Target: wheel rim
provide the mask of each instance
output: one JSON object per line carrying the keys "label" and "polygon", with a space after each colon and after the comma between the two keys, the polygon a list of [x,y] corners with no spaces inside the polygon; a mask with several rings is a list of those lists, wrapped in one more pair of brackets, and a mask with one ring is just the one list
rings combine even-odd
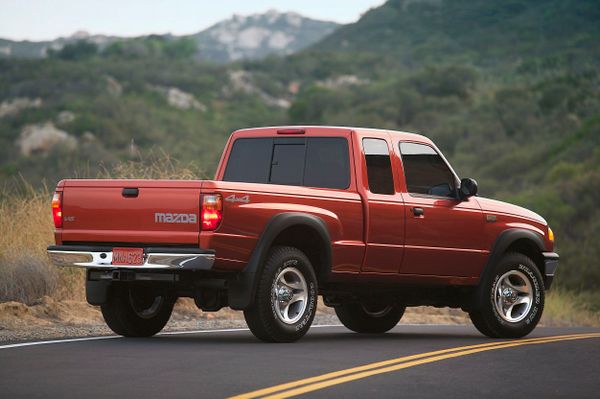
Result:
{"label": "wheel rim", "polygon": [[516,323],[524,319],[528,314],[531,309],[533,302],[533,291],[531,283],[525,274],[516,270],[511,270],[502,275],[495,284],[494,289],[494,300],[496,309],[501,318],[506,321],[512,323]]}
{"label": "wheel rim", "polygon": [[393,307],[392,305],[382,305],[384,306],[378,305],[362,305],[362,308],[365,313],[370,316],[375,318],[387,316],[385,315],[389,314]]}
{"label": "wheel rim", "polygon": [[144,319],[150,319],[156,316],[160,310],[163,304],[164,300],[163,296],[154,296],[140,295],[133,292],[129,289],[129,298],[131,306],[136,315]]}
{"label": "wheel rim", "polygon": [[280,272],[275,278],[272,290],[272,305],[279,320],[286,324],[293,324],[300,320],[304,313],[307,306],[308,298],[308,290],[306,281],[303,275],[298,269],[291,267],[287,267]]}

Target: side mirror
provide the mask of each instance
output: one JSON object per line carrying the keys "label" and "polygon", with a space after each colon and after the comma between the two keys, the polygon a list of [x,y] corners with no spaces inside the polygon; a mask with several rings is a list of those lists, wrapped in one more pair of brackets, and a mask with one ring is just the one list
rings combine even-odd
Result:
{"label": "side mirror", "polygon": [[460,184],[459,193],[461,200],[468,198],[477,194],[478,188],[476,180],[475,180],[471,178],[462,178]]}

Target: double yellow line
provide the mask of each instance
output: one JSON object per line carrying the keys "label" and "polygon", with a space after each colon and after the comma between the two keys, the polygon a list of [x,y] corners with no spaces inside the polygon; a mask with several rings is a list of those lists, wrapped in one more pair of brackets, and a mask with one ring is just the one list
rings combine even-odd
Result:
{"label": "double yellow line", "polygon": [[259,398],[278,399],[287,398],[379,374],[387,373],[420,365],[482,352],[514,347],[584,339],[600,338],[600,333],[590,333],[586,334],[577,334],[526,339],[496,342],[458,347],[401,357],[384,361],[373,363],[299,380],[270,387],[235,396],[229,399],[248,399]]}

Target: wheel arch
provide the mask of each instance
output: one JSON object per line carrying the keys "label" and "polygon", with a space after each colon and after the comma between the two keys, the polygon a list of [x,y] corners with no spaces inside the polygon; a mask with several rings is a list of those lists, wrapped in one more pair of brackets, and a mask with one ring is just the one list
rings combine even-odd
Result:
{"label": "wheel arch", "polygon": [[305,253],[313,265],[319,282],[327,280],[331,271],[331,260],[332,256],[330,236],[325,222],[320,218],[312,214],[296,212],[285,212],[273,216],[267,224],[254,250],[246,267],[240,274],[237,279],[229,284],[229,305],[232,309],[241,310],[253,305],[254,295],[256,291],[257,279],[263,264],[271,248],[276,245],[284,245],[296,247]]}
{"label": "wheel arch", "polygon": [[482,274],[480,280],[490,273],[495,264],[500,260],[502,256],[508,252],[519,252],[531,258],[536,264],[543,275],[544,271],[543,253],[545,251],[543,238],[538,234],[530,230],[513,228],[515,229],[508,229],[499,234],[495,241]]}
{"label": "wheel arch", "polygon": [[[544,249],[544,242],[541,236],[533,231],[525,229],[512,228],[504,231],[498,235],[490,253],[488,259],[480,276],[479,283],[480,287],[492,275],[494,267],[506,253],[513,252],[521,253],[531,258],[538,268],[543,277],[545,265],[543,255]],[[476,307],[485,300],[483,290],[478,289],[474,305]]]}

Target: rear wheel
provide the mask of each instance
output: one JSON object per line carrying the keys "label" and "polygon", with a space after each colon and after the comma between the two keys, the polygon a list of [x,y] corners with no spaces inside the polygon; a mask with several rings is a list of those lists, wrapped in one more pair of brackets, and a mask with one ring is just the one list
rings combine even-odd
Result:
{"label": "rear wheel", "polygon": [[314,318],[317,304],[317,280],[310,262],[304,253],[294,247],[276,247],[271,250],[260,276],[255,299],[253,306],[244,311],[244,316],[251,331],[257,338],[266,342],[291,342],[300,339],[308,330]]}
{"label": "rear wheel", "polygon": [[107,303],[101,305],[101,309],[104,319],[109,327],[117,334],[129,337],[146,337],[154,335],[162,330],[170,318],[174,304],[172,299],[163,295],[158,295],[149,288],[137,286],[116,285],[112,287],[111,294]]}
{"label": "rear wheel", "polygon": [[336,314],[344,326],[353,331],[359,333],[384,333],[396,326],[404,314],[405,307],[397,304],[366,304],[353,303],[335,306],[335,310]]}
{"label": "rear wheel", "polygon": [[543,279],[534,262],[528,257],[519,253],[508,253],[498,262],[493,272],[479,287],[479,293],[480,303],[476,310],[472,310],[469,314],[474,325],[482,334],[495,338],[519,338],[527,335],[535,328],[541,317],[544,305],[545,296]]}

